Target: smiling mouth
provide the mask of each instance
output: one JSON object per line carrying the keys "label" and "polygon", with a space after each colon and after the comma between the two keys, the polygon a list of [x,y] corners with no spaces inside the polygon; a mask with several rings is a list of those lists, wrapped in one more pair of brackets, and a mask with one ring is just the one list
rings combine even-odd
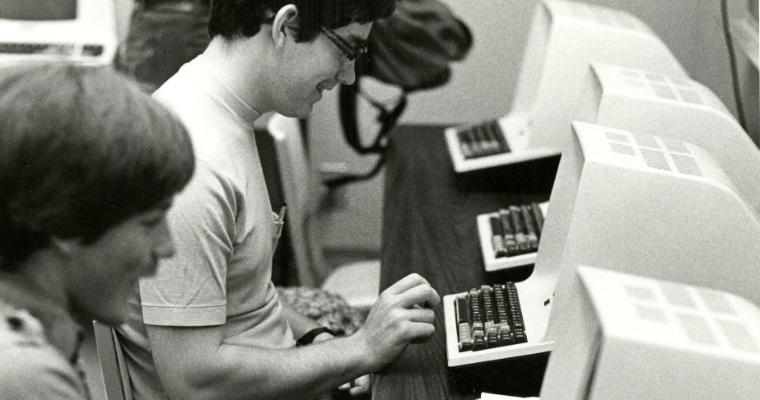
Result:
{"label": "smiling mouth", "polygon": [[320,84],[321,85],[317,85],[317,89],[320,93],[326,91],[330,91],[336,86],[324,86]]}

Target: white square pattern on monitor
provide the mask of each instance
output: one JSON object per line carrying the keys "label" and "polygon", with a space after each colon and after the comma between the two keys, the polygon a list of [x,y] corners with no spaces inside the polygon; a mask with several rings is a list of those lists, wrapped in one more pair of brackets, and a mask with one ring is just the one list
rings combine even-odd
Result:
{"label": "white square pattern on monitor", "polygon": [[581,267],[579,271],[590,293],[603,327],[608,334],[664,345],[692,348],[696,350],[721,353],[748,354],[760,359],[760,315],[756,307],[747,301],[731,294],[707,288],[629,275],[605,270],[585,269]]}

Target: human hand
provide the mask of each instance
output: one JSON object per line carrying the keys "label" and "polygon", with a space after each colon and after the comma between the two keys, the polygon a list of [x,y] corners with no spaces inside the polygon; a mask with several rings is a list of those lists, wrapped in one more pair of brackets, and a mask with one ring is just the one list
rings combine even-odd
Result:
{"label": "human hand", "polygon": [[367,374],[359,377],[353,380],[342,385],[338,388],[338,392],[347,393],[352,397],[354,397],[365,394],[370,392],[371,386],[371,375]]}
{"label": "human hand", "polygon": [[406,347],[410,342],[425,340],[433,334],[435,329],[433,324],[435,316],[432,308],[440,304],[440,297],[424,278],[417,274],[410,274],[397,282],[382,292],[370,312],[363,327],[354,335],[353,339],[358,341],[365,354],[371,370],[375,371],[393,361]]}

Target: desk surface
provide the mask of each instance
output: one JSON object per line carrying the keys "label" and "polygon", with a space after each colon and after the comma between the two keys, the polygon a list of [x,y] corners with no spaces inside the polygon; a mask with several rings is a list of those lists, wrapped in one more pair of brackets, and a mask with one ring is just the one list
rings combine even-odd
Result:
{"label": "desk surface", "polygon": [[[476,227],[476,216],[510,204],[548,200],[559,157],[496,170],[480,171],[463,176],[455,174],[447,152],[441,126],[400,126],[392,133],[389,147],[384,194],[381,290],[410,273],[418,272],[442,295],[464,291],[483,284],[525,279],[530,273],[530,268],[504,273],[485,273],[480,253]],[[472,399],[475,392],[484,389],[495,380],[504,381],[512,394],[536,395],[539,388],[545,359],[536,364],[521,363],[499,367],[499,373],[488,378],[480,371],[451,370],[447,367],[442,307],[436,309],[436,333],[427,343],[410,345],[399,359],[375,377],[372,399]],[[496,372],[495,368],[490,368],[488,374]]]}

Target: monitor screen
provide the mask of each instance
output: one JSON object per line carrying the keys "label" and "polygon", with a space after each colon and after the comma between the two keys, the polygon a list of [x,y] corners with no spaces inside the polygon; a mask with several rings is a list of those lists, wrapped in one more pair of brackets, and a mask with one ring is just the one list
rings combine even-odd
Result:
{"label": "monitor screen", "polygon": [[0,0],[0,19],[37,21],[56,20],[71,20],[77,18],[77,0],[26,0],[22,1],[14,0]]}

